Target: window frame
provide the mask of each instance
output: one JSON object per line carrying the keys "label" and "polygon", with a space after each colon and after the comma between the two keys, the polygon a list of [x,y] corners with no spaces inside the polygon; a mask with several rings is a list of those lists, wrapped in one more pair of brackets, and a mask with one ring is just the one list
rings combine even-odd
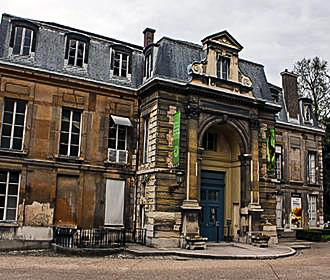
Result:
{"label": "window frame", "polygon": [[[34,55],[35,52],[37,35],[39,27],[35,24],[31,22],[24,20],[19,20],[13,19],[11,22],[11,33],[10,38],[9,45],[11,52],[10,54],[14,56],[29,56]],[[20,53],[15,54],[13,53],[15,45],[15,43],[17,35],[17,29],[19,28],[23,28],[22,35],[22,37],[20,45]],[[25,40],[25,34],[27,29],[31,30],[31,40],[30,44],[29,53],[23,55],[24,44]],[[24,36],[23,38],[23,34],[24,32]]]}
{"label": "window frame", "polygon": [[143,163],[148,163],[149,161],[149,153],[148,148],[149,150],[150,134],[150,116],[145,116],[143,119],[143,158]]}
{"label": "window frame", "polygon": [[[83,113],[81,110],[67,107],[62,107],[61,117],[60,121],[60,128],[59,147],[59,155],[65,157],[80,157],[81,150],[81,146],[82,138],[81,140],[82,132],[82,117]],[[72,134],[73,118],[73,114],[74,112],[78,112],[80,114],[79,133],[79,134],[78,155],[71,155],[71,149],[72,141],[71,143]],[[69,131],[67,132],[64,133],[68,133],[68,141],[67,143],[63,143],[61,142],[62,130],[63,110],[69,110],[70,112],[69,127]],[[66,144],[68,146],[66,154],[62,154],[61,151],[61,146],[62,144]]]}
{"label": "window frame", "polygon": [[152,75],[153,67],[153,52],[151,51],[145,53],[144,68],[144,75],[145,79],[149,79]]}
{"label": "window frame", "polygon": [[[89,50],[90,38],[82,34],[72,33],[67,33],[66,36],[65,57],[65,65],[69,67],[74,67],[81,68],[85,69],[86,68],[88,64]],[[76,41],[75,45],[75,49],[74,64],[69,64],[70,54],[70,50],[71,46],[70,45],[70,41]],[[83,43],[84,48],[83,53],[82,62],[82,66],[78,65],[77,66],[78,54],[78,49],[79,43]]]}
{"label": "window frame", "polygon": [[[110,75],[111,79],[113,77],[125,79],[129,79],[131,78],[132,68],[132,50],[129,48],[125,46],[121,45],[112,45],[110,49]],[[118,74],[115,74],[115,65],[116,55],[118,55],[119,53],[119,61]],[[123,65],[123,56],[126,55],[126,68],[125,75],[122,75]]]}
{"label": "window frame", "polygon": [[[114,122],[110,115],[109,126],[108,143],[108,149],[112,149],[117,151],[119,150],[124,151],[128,151],[128,127],[123,125],[119,125]],[[125,131],[125,148],[124,150],[118,148],[119,136],[119,131],[120,127],[122,130],[124,127]],[[111,136],[111,122],[116,128],[116,136],[113,138],[109,137]],[[114,139],[115,141],[115,148],[110,147],[110,139]]]}
{"label": "window frame", "polygon": [[[218,134],[214,132],[205,132],[204,136],[203,137],[203,142],[202,140],[203,147],[205,151],[210,151],[217,152],[217,144]],[[213,147],[211,149],[209,146],[210,142],[209,141],[209,137],[212,135],[212,137],[214,137],[212,142]]]}
{"label": "window frame", "polygon": [[[0,223],[1,221],[16,222],[17,220],[18,213],[19,197],[20,192],[21,176],[21,172],[17,171],[4,170],[0,170],[0,172],[8,173],[6,175],[6,182],[4,182],[5,184],[6,192],[3,196],[3,194],[0,194],[0,197],[5,197],[4,203],[4,207],[0,207],[1,210],[2,208],[3,212],[2,218],[0,215]],[[17,201],[16,200],[15,215],[15,219],[11,220],[8,220],[6,216],[7,216],[7,212],[8,208],[9,208],[11,210],[15,209],[11,207],[10,208],[8,206],[8,197],[16,197]],[[9,194],[9,186],[17,183],[11,183],[10,180],[10,174],[13,173],[18,173],[17,191],[17,195]],[[3,185],[3,182],[0,181],[0,185],[2,183]]]}
{"label": "window frame", "polygon": [[[229,80],[230,70],[230,59],[231,58],[219,55],[218,54],[217,63],[217,77],[224,80]],[[226,70],[225,72],[223,68],[226,61]]]}
{"label": "window frame", "polygon": [[[275,178],[278,180],[282,180],[283,178],[283,147],[280,145],[275,145]],[[281,168],[279,169],[278,169],[278,165]],[[278,171],[279,170],[279,173]]]}
{"label": "window frame", "polygon": [[[26,130],[27,112],[27,101],[23,100],[7,98],[6,99],[5,97],[3,105],[4,104],[1,121],[0,143],[0,149],[8,150],[13,151],[23,151],[25,135]],[[21,102],[24,103],[25,107],[24,112],[24,121],[22,126],[19,127],[23,127],[23,130],[22,137],[14,137],[15,135],[15,127],[17,127],[18,126],[14,123],[16,122],[17,114],[21,114],[17,112],[17,102]],[[5,112],[6,102],[8,102],[9,101],[14,102],[14,105],[12,113],[12,120],[11,124],[7,123],[4,123],[4,119],[6,111]],[[4,125],[11,125],[10,142],[9,148],[3,147],[3,137],[7,137],[8,138],[7,136],[3,136],[3,133]],[[16,149],[13,147],[14,139],[15,138],[21,138],[21,145],[20,149]]]}
{"label": "window frame", "polygon": [[[307,174],[306,174],[307,179],[307,183],[309,184],[313,184],[313,185],[317,184],[317,152],[315,151],[308,151],[307,156]],[[311,161],[311,157],[314,156],[314,161]],[[314,162],[314,166],[310,166],[312,165],[312,162]]]}

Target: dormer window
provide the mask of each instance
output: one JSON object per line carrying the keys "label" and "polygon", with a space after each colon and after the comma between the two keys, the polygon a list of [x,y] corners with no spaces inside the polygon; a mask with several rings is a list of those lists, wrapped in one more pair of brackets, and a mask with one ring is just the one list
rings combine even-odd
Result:
{"label": "dormer window", "polygon": [[66,52],[65,54],[66,64],[71,66],[80,67],[87,67],[88,61],[89,42],[89,38],[79,34],[75,34],[69,33],[68,35],[67,33],[66,44]]}
{"label": "dormer window", "polygon": [[38,28],[37,26],[29,22],[22,21],[18,21],[14,20],[12,23],[12,29],[10,42],[9,47],[10,45],[11,54],[13,55],[28,56],[35,52],[36,40],[36,35]]}
{"label": "dormer window", "polygon": [[129,79],[131,74],[131,64],[132,50],[124,46],[114,46],[111,48],[110,55],[111,65],[110,69],[111,75],[109,76],[114,76],[118,77],[127,78]]}
{"label": "dormer window", "polygon": [[151,52],[147,54],[146,53],[145,60],[144,75],[146,79],[150,78],[152,74],[152,54]]}
{"label": "dormer window", "polygon": [[304,107],[303,111],[304,115],[304,121],[307,122],[311,121],[312,118],[311,107],[309,104],[305,104]]}
{"label": "dormer window", "polygon": [[217,65],[217,77],[224,80],[228,80],[229,76],[229,69],[230,59],[226,57],[220,56],[218,56]]}

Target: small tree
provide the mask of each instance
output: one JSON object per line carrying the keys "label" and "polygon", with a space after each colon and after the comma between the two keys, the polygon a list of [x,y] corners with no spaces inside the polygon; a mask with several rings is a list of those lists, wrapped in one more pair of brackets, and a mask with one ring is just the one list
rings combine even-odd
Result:
{"label": "small tree", "polygon": [[314,115],[319,123],[320,123],[326,128],[323,146],[323,175],[324,197],[324,207],[325,221],[330,220],[330,78],[327,67],[328,65],[327,61],[322,60],[318,57],[311,59],[307,59],[305,58],[297,62],[294,66],[294,71],[298,76],[298,88],[300,96],[306,96],[312,99],[313,109]]}
{"label": "small tree", "polygon": [[298,75],[298,88],[300,96],[306,96],[312,99],[314,115],[319,122],[325,125],[327,120],[330,116],[330,77],[328,71],[327,65],[328,65],[327,61],[322,60],[318,57],[314,57],[313,59],[307,59],[305,58],[300,61],[296,62],[294,66],[294,73]]}

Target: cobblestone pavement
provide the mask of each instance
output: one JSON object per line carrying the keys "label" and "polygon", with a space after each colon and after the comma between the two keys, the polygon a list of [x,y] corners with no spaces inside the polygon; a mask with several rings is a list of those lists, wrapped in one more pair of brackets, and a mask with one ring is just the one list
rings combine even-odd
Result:
{"label": "cobblestone pavement", "polygon": [[188,279],[192,280],[213,279],[265,279],[269,280],[276,279],[314,279],[330,280],[330,243],[315,243],[311,249],[300,251],[293,257],[271,260],[207,260],[172,257],[146,257],[132,258],[128,255],[123,255],[107,257],[70,257],[58,255],[51,252],[43,251],[0,253],[0,280],[29,279],[37,280],[42,279],[52,280],[59,279],[81,280],[90,279],[150,279],[154,280],[161,279]]}

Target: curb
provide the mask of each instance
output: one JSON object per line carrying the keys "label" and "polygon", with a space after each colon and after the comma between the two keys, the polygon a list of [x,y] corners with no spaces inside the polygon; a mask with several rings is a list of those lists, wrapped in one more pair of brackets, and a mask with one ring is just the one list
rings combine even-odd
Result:
{"label": "curb", "polygon": [[123,251],[132,254],[136,256],[174,256],[194,258],[211,259],[234,260],[234,259],[239,260],[265,260],[283,258],[292,256],[296,254],[296,250],[288,247],[289,251],[289,252],[281,254],[267,255],[222,255],[206,254],[192,253],[188,252],[172,251],[140,251],[132,249],[126,249]]}

